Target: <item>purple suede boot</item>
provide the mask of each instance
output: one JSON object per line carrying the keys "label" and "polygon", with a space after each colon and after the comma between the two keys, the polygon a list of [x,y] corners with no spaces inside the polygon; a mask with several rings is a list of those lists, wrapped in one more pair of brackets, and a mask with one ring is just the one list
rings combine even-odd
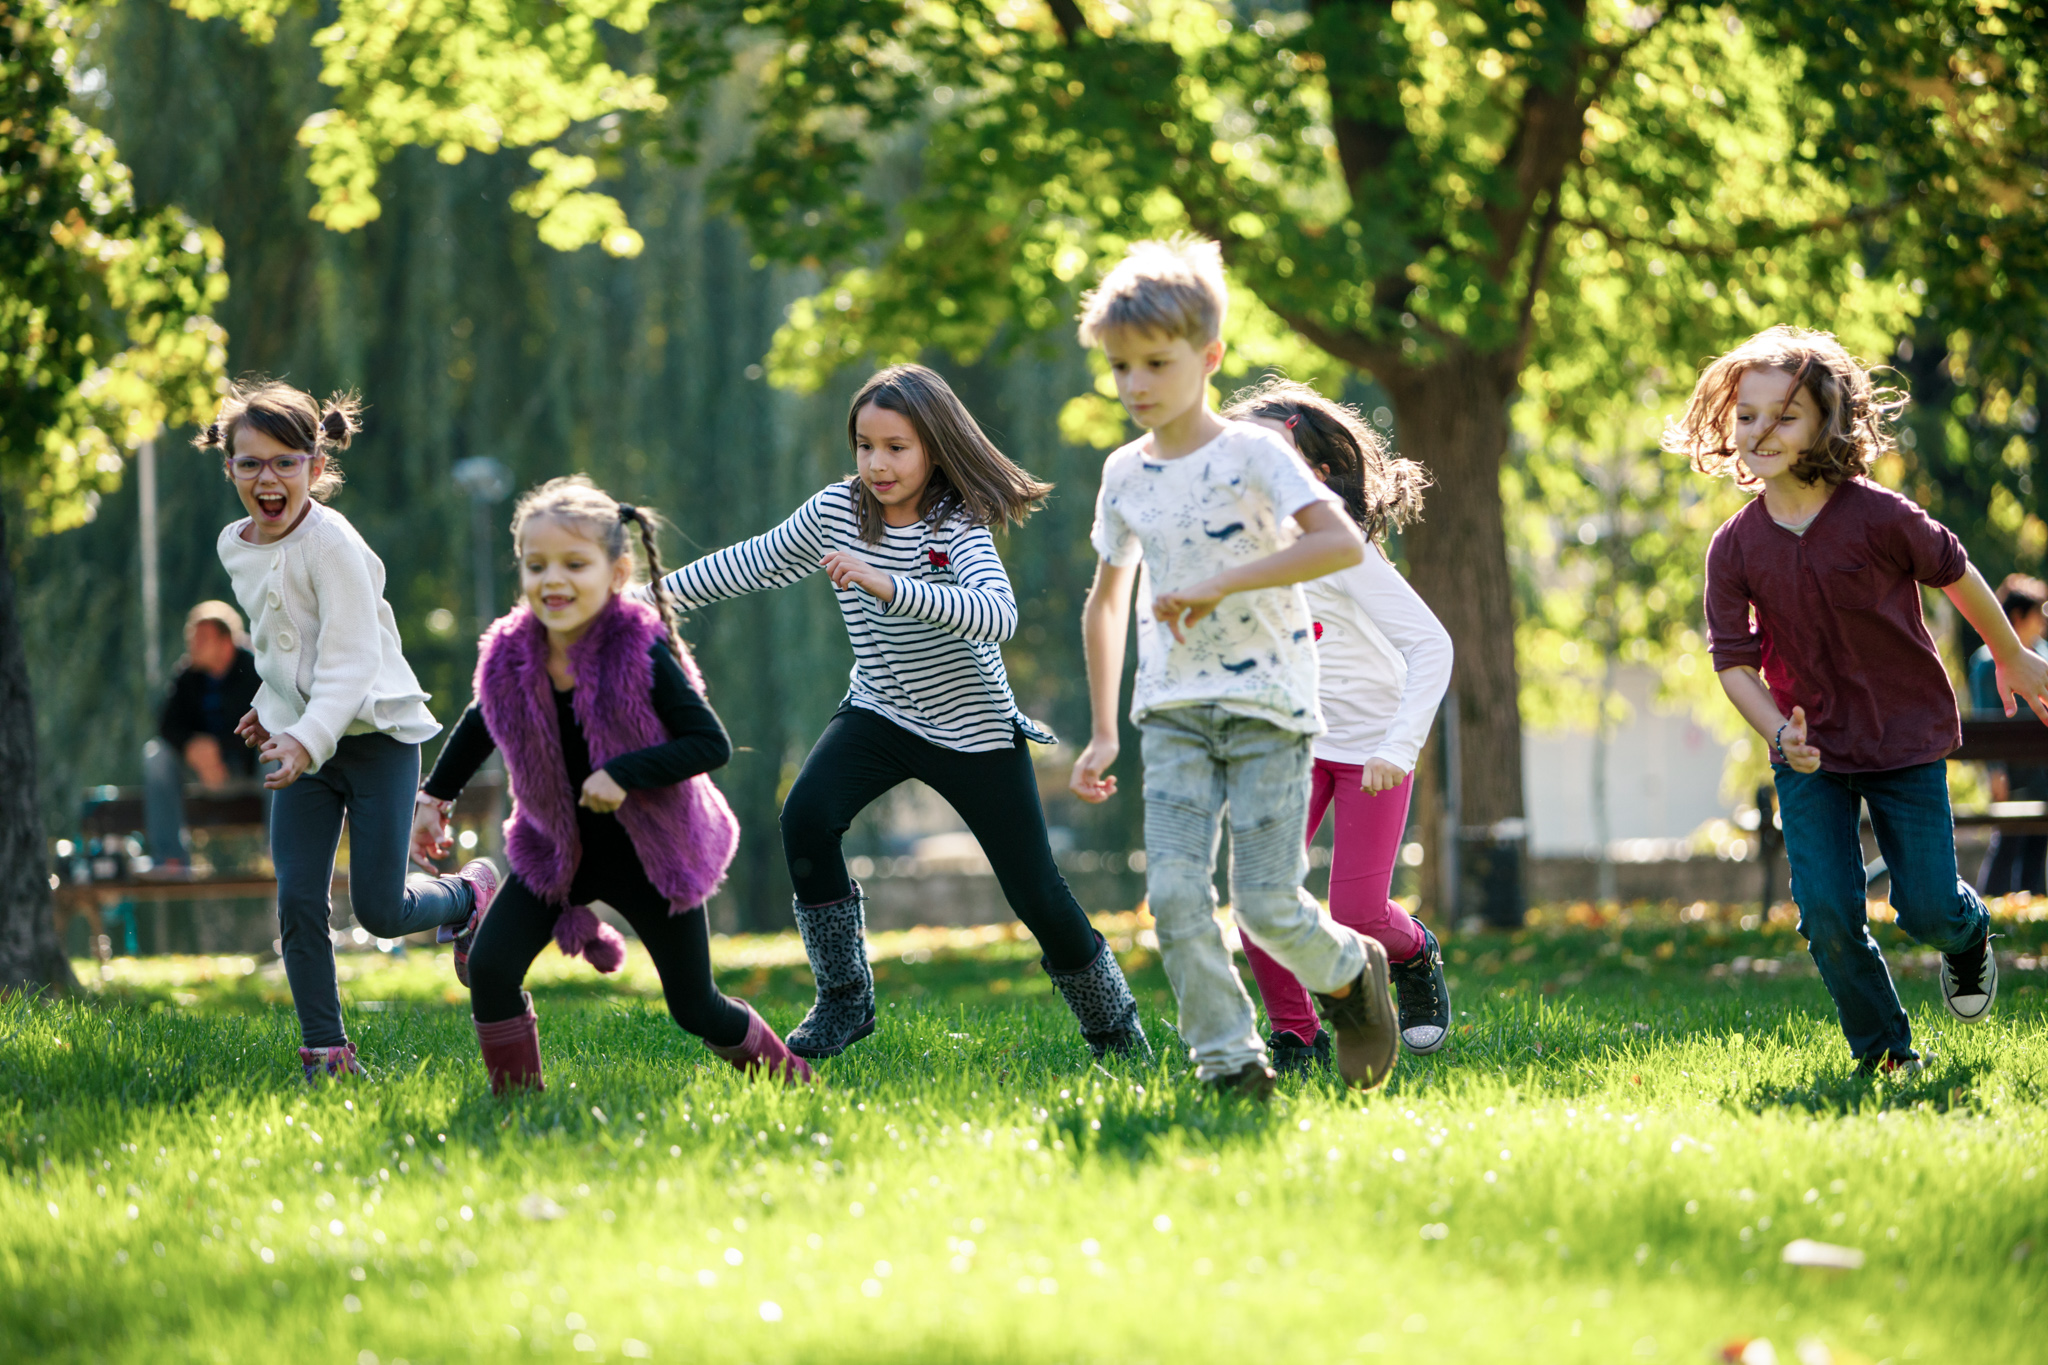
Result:
{"label": "purple suede boot", "polygon": [[473,1021],[493,1094],[500,1095],[511,1089],[530,1089],[538,1093],[545,1090],[538,1040],[537,1017],[533,1009],[530,994],[522,992],[526,1012],[511,1019],[488,1023]]}
{"label": "purple suede boot", "polygon": [[707,1044],[713,1052],[744,1072],[763,1070],[789,1083],[809,1083],[813,1078],[807,1062],[789,1050],[783,1041],[749,1003],[739,1001],[749,1014],[748,1031],[740,1044],[728,1047]]}

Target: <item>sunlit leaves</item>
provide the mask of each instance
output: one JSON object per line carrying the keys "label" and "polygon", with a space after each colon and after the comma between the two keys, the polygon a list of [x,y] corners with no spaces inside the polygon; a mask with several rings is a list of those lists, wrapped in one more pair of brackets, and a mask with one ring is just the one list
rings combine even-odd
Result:
{"label": "sunlit leaves", "polygon": [[126,453],[169,423],[183,423],[210,411],[225,363],[225,336],[210,311],[226,292],[219,235],[174,209],[137,213],[127,172],[110,141],[66,107],[81,12],[66,7],[0,10],[0,202],[8,207],[0,239],[0,465],[43,529],[61,529],[87,517],[99,492],[117,483]]}
{"label": "sunlit leaves", "polygon": [[[336,230],[349,231],[375,219],[381,211],[375,188],[381,167],[406,146],[425,146],[450,163],[468,153],[538,146],[562,138],[572,127],[610,114],[660,110],[664,102],[650,77],[621,71],[606,60],[606,32],[635,33],[647,28],[652,0],[353,0],[342,0],[331,23],[313,37],[322,57],[322,81],[337,91],[337,106],[309,117],[300,134],[310,153],[309,175],[320,194],[311,216]],[[569,191],[543,166],[543,181],[530,192],[544,240],[563,250],[599,242],[616,255],[635,255],[638,240],[612,197],[585,190]],[[194,17],[231,16],[258,40],[269,40],[283,0],[173,0]]]}

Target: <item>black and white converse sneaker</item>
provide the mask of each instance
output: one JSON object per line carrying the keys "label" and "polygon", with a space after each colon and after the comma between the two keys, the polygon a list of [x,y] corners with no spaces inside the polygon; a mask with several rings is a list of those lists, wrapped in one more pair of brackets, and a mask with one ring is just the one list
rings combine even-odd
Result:
{"label": "black and white converse sneaker", "polygon": [[1276,1029],[1265,1042],[1274,1069],[1280,1076],[1309,1076],[1312,1072],[1329,1073],[1332,1068],[1332,1037],[1328,1030],[1319,1027],[1312,1041],[1304,1044],[1293,1032]]}
{"label": "black and white converse sneaker", "polygon": [[1423,1056],[1439,1050],[1446,1043],[1452,1017],[1439,942],[1426,926],[1422,928],[1424,941],[1422,949],[1410,960],[1390,964],[1390,974],[1396,998],[1402,1044],[1412,1053]]}
{"label": "black and white converse sneaker", "polygon": [[1976,946],[1959,953],[1942,955],[1940,973],[1941,994],[1947,1011],[1961,1022],[1978,1023],[1988,1015],[1997,993],[1997,963],[1991,946],[1992,936],[1987,929],[1985,936]]}

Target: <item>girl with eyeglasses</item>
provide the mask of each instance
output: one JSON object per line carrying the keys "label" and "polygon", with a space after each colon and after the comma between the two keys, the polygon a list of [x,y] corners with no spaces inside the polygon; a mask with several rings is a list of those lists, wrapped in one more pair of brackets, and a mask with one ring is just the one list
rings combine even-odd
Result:
{"label": "girl with eyeglasses", "polygon": [[474,860],[452,876],[406,878],[406,859],[420,770],[420,744],[441,730],[405,658],[392,609],[383,599],[385,567],[349,521],[323,503],[343,482],[331,451],[345,449],[358,429],[359,400],[339,393],[322,405],[306,392],[269,380],[235,384],[195,445],[223,452],[224,470],[247,514],[221,531],[216,547],[248,622],[261,686],[236,731],[267,766],[265,785],[275,792],[271,832],[283,961],[303,1033],[299,1057],[305,1078],[364,1074],[342,1020],[330,931],[330,885],[344,821],[351,832],[350,899],[355,919],[369,932],[387,939],[436,928],[459,944],[476,929],[498,885],[492,864]]}

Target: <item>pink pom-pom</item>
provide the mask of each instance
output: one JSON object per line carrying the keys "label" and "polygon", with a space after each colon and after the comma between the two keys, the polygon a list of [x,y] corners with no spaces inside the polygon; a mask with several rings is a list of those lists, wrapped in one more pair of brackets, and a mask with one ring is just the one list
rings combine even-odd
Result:
{"label": "pink pom-pom", "polygon": [[623,966],[626,956],[626,945],[622,936],[610,926],[599,920],[597,933],[584,944],[583,955],[601,974],[616,974]]}
{"label": "pink pom-pom", "polygon": [[620,970],[625,960],[626,952],[625,942],[618,932],[598,918],[588,906],[572,906],[558,916],[554,932],[555,942],[565,955],[581,955],[603,974],[612,974]]}

